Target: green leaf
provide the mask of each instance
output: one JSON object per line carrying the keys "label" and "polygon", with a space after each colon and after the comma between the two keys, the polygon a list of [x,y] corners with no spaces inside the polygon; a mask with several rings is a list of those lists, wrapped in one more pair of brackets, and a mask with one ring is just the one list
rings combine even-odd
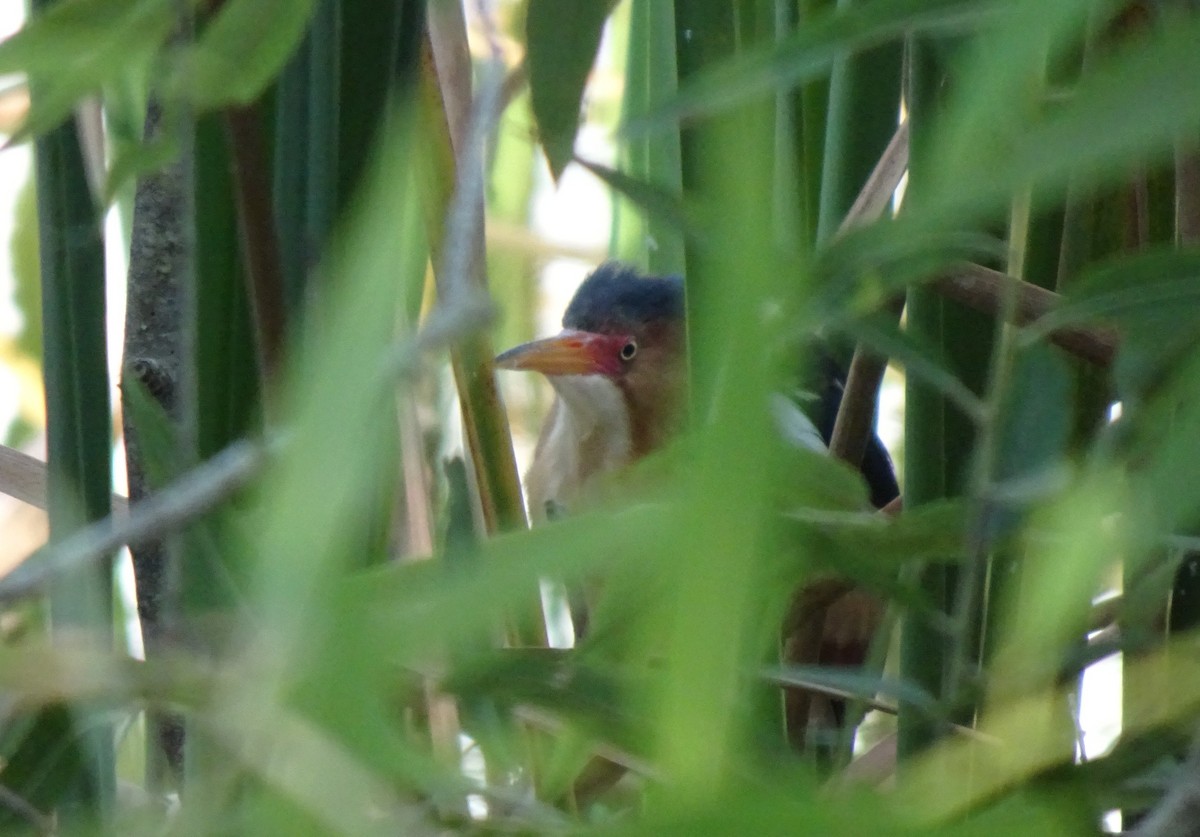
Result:
{"label": "green leaf", "polygon": [[155,0],[64,0],[51,5],[47,11],[35,15],[23,28],[0,44],[0,74],[25,73],[50,79],[77,77],[90,88],[119,71],[134,48],[150,44],[158,45],[169,31],[176,10],[170,4]]}
{"label": "green leaf", "polygon": [[783,518],[781,541],[783,545],[778,563],[779,583],[793,584],[800,574],[835,574],[882,592],[895,602],[917,613],[936,615],[932,609],[935,603],[901,574],[903,568],[922,561],[941,566],[962,563],[968,520],[967,508],[961,500],[930,503],[891,518],[875,512],[837,514],[817,509],[791,508]]}
{"label": "green leaf", "polygon": [[596,56],[605,22],[616,4],[616,0],[530,0],[526,16],[526,57],[534,116],[537,123],[540,139],[553,175],[556,181],[572,157],[587,78]]}
{"label": "green leaf", "polygon": [[34,93],[24,125],[11,141],[44,134],[67,118],[79,100],[122,78],[147,80],[151,63],[169,34],[175,17],[175,8],[159,0],[69,0],[52,5],[45,13],[36,15],[22,30],[0,44],[0,73],[27,73]]}
{"label": "green leaf", "polygon": [[[775,835],[803,833],[845,837],[869,834],[908,835],[927,834],[896,815],[894,805],[878,794],[833,797],[817,790],[814,777],[807,771],[781,769],[764,781],[731,782],[710,792],[701,792],[683,804],[650,806],[639,818],[619,821],[590,833],[617,835],[621,837],[683,837],[727,837],[731,835]],[[993,832],[1008,835],[1014,831]]]}
{"label": "green leaf", "polygon": [[[622,111],[627,116],[644,112],[677,90],[677,58],[675,52],[675,12],[673,5],[655,0],[634,0],[629,5],[629,23]],[[655,275],[680,274],[684,269],[683,241],[679,225],[653,215],[639,216],[635,213],[638,203],[619,200],[613,201],[613,230],[611,252],[624,261],[639,264]],[[679,132],[666,131],[652,136],[624,139],[620,147],[620,169],[648,184],[655,184],[667,193],[677,196],[682,192],[681,151]]]}
{"label": "green leaf", "polygon": [[176,70],[173,88],[202,111],[232,105],[245,105],[254,101],[279,72],[302,39],[315,5],[315,0],[228,0],[200,34],[198,41],[184,53]]}
{"label": "green leaf", "polygon": [[1128,40],[1088,72],[1061,106],[1034,111],[1019,98],[1010,98],[1014,110],[1005,110],[1001,133],[989,133],[987,141],[971,144],[972,132],[959,141],[947,138],[947,146],[956,152],[947,158],[935,158],[933,192],[929,196],[941,217],[960,220],[963,212],[993,212],[1014,190],[1035,181],[1043,191],[1063,187],[1074,177],[1093,182],[1113,181],[1128,175],[1128,165],[1135,159],[1139,165],[1168,157],[1175,139],[1200,129],[1200,97],[1179,80],[1200,77],[1200,20],[1194,17]]}
{"label": "green leaf", "polygon": [[628,200],[643,212],[648,219],[654,220],[665,226],[686,229],[688,225],[687,208],[678,194],[667,189],[659,187],[624,172],[580,158],[575,158],[578,163],[606,184],[615,192]]}
{"label": "green leaf", "polygon": [[1142,317],[1151,316],[1157,311],[1196,305],[1200,298],[1200,250],[1176,250],[1171,247],[1119,258],[1092,267],[1072,283],[1066,300],[1054,310],[1026,328],[1028,340],[1037,339],[1058,328],[1079,323],[1108,323],[1125,326]]}
{"label": "green leaf", "polygon": [[1080,323],[1089,323],[1115,326],[1123,337],[1115,371],[1119,391],[1124,399],[1141,399],[1200,338],[1200,251],[1164,249],[1105,262],[1087,271],[1071,286],[1068,298],[1062,305],[1027,328],[1022,339],[1029,341],[1040,339],[1054,329]]}
{"label": "green leaf", "polygon": [[770,92],[788,89],[827,74],[836,60],[847,53],[870,48],[920,31],[969,25],[986,18],[997,4],[986,0],[894,0],[861,4],[815,19],[778,44],[747,51],[703,70],[685,84],[677,95],[660,106],[627,121],[625,131],[632,133],[662,127],[676,120],[716,112]]}
{"label": "green leaf", "polygon": [[623,679],[620,673],[577,650],[543,649],[505,649],[476,655],[440,683],[446,690],[465,697],[484,696],[508,705],[527,704],[538,706],[585,721],[612,734],[629,725],[629,718],[621,712]]}
{"label": "green leaf", "polygon": [[846,325],[845,332],[905,369],[905,373],[919,379],[943,396],[966,415],[976,419],[983,415],[983,402],[946,365],[935,349],[922,340],[921,336],[900,328],[891,318],[872,317]]}
{"label": "green leaf", "polygon": [[[47,426],[47,494],[51,541],[60,540],[84,524],[107,516],[111,509],[111,464],[112,438],[105,326],[105,249],[100,220],[90,194],[79,137],[73,123],[61,125],[37,141],[36,166],[44,344],[43,372],[46,388]],[[55,579],[50,589],[50,614],[53,631],[88,630],[112,637],[112,564],[105,560]],[[104,806],[115,791],[111,728],[91,711],[81,708],[71,715],[71,738],[64,745],[78,750],[82,769],[64,779],[72,789],[69,801]],[[24,792],[18,781],[24,768],[15,762],[7,765],[6,778],[18,793]]]}
{"label": "green leaf", "polygon": [[914,684],[892,678],[879,676],[866,672],[823,666],[785,666],[763,672],[763,676],[772,682],[799,687],[814,687],[852,699],[873,702],[880,696],[888,697],[897,703],[906,703],[923,712],[931,715],[937,713],[937,703],[927,691]]}
{"label": "green leaf", "polygon": [[137,436],[139,455],[151,488],[156,489],[164,487],[184,470],[184,463],[173,426],[165,411],[134,370],[123,375],[121,383],[122,408],[128,412]]}
{"label": "green leaf", "polygon": [[[1064,356],[1045,347],[1036,347],[1017,355],[1012,373],[1013,385],[1005,400],[999,422],[997,459],[993,476],[996,481],[1015,480],[1025,481],[1060,464],[1065,453],[1070,430],[1070,400],[1072,393],[1070,370]],[[1017,491],[1006,496],[1023,505],[1041,498],[1034,494],[1022,495]]]}
{"label": "green leaf", "polygon": [[177,158],[180,148],[176,137],[164,136],[118,150],[111,164],[104,187],[103,200],[106,205],[117,198],[124,187],[131,184],[141,177],[160,170]]}
{"label": "green leaf", "polygon": [[950,196],[964,181],[956,179],[974,164],[1002,162],[1012,142],[1019,142],[1029,120],[1036,118],[1043,104],[1042,68],[1078,38],[1096,4],[1095,0],[1062,0],[1048,5],[1040,0],[1020,0],[1007,4],[996,25],[980,33],[973,44],[965,44],[958,51],[966,56],[953,67],[955,85],[945,97],[949,100],[927,147],[914,149],[914,156],[928,154],[914,165],[925,172],[922,198],[938,191]]}

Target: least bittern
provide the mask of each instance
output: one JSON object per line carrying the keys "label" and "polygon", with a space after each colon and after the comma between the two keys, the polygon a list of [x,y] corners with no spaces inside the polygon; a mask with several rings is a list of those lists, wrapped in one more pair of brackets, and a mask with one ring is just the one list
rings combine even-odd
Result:
{"label": "least bittern", "polygon": [[[559,334],[512,348],[495,358],[499,368],[538,371],[549,379],[557,395],[541,430],[524,488],[533,520],[544,520],[555,509],[572,509],[598,478],[619,470],[662,447],[680,428],[687,389],[684,286],[680,277],[643,277],[630,268],[611,263],[599,267],[583,282],[566,309]],[[877,599],[855,592],[824,606],[816,659],[804,662],[860,665],[881,613]],[[898,488],[890,459],[879,438],[872,436],[860,469],[868,484],[873,504],[880,508],[898,496]],[[841,379],[828,363],[811,425],[814,444],[828,443],[841,398]]]}

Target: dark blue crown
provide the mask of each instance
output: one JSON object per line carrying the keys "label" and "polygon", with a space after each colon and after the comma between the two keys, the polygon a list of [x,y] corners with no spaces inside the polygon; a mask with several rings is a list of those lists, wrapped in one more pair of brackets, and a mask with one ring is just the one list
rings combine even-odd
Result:
{"label": "dark blue crown", "polygon": [[628,330],[657,321],[681,320],[684,315],[684,286],[682,276],[644,277],[633,268],[610,261],[598,267],[580,286],[566,310],[562,322],[565,328],[602,333],[614,330]]}

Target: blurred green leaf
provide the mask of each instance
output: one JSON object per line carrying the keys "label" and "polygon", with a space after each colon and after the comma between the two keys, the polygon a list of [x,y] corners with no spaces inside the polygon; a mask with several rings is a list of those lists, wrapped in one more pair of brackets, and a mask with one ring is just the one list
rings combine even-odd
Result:
{"label": "blurred green leaf", "polygon": [[227,0],[200,32],[197,41],[180,56],[173,81],[173,90],[201,110],[236,105],[247,105],[254,101],[278,73],[301,40],[314,8],[315,0]]}
{"label": "blurred green leaf", "polygon": [[37,15],[17,33],[0,44],[0,73],[27,73],[38,94],[32,97],[27,117],[15,140],[31,135],[41,135],[66,119],[80,99],[122,79],[136,78],[144,82],[148,80],[149,68],[171,29],[177,11],[172,6],[159,0],[68,0],[56,3]]}
{"label": "blurred green leaf", "polygon": [[542,144],[553,176],[557,180],[572,157],[586,81],[595,59],[605,23],[617,0],[530,0],[526,13],[526,63],[529,75],[532,106]]}
{"label": "blurred green leaf", "polygon": [[983,402],[947,367],[944,361],[933,348],[925,344],[918,335],[909,330],[901,330],[892,317],[869,317],[849,324],[844,328],[847,334],[904,369],[905,374],[919,379],[940,393],[966,415],[977,419],[983,415]]}
{"label": "blurred green leaf", "polygon": [[62,0],[35,14],[29,22],[15,34],[0,43],[0,73],[30,73],[45,81],[63,77],[78,77],[89,85],[97,85],[123,68],[132,48],[153,44],[157,46],[169,31],[176,12],[171,6],[158,0]]}
{"label": "blurred green leaf", "polygon": [[652,184],[619,170],[576,157],[576,161],[617,193],[623,196],[644,212],[648,218],[679,229],[684,228],[687,222],[686,207],[680,197],[669,190]]}
{"label": "blurred green leaf", "polygon": [[36,185],[32,175],[21,185],[16,198],[14,216],[14,229],[9,243],[15,287],[14,302],[22,314],[23,324],[17,343],[22,352],[31,358],[40,359],[43,352],[41,309],[41,286],[39,276],[39,249],[36,213]]}
{"label": "blurred green leaf", "polygon": [[548,710],[557,715],[584,724],[591,732],[602,734],[606,739],[626,745],[635,744],[633,719],[629,718],[631,673],[610,664],[606,666],[578,650],[538,649],[507,649],[481,654],[464,660],[464,665],[440,682],[443,688],[462,697],[483,696],[511,707],[526,704]]}
{"label": "blurred green leaf", "polygon": [[1036,389],[1023,391],[1006,397],[999,422],[997,456],[992,478],[998,482],[1027,478],[1053,469],[1065,455],[1070,429],[1070,412],[1071,382],[1066,359],[1043,346],[1020,353],[1014,360],[1013,378],[1036,383]]}
{"label": "blurred green leaf", "polygon": [[[1001,122],[971,128],[960,138],[949,132],[943,139],[955,153],[937,159],[928,208],[935,208],[942,218],[961,218],[961,212],[992,213],[1015,190],[1035,181],[1045,190],[1065,186],[1073,176],[1098,184],[1121,178],[1133,158],[1142,163],[1166,159],[1177,137],[1200,129],[1200,101],[1179,79],[1200,76],[1200,21],[1193,17],[1125,41],[1089,70],[1068,98],[1055,108],[1031,108],[1025,98],[1026,91],[991,57],[985,58],[985,72],[1010,80],[1002,99],[1011,105]],[[1035,22],[1045,4],[1035,3],[1025,9]],[[1011,45],[1027,35],[1027,28],[1009,32]],[[987,132],[987,141],[979,141],[972,131]],[[1070,7],[1091,5],[1084,0],[1071,0]],[[965,182],[973,184],[970,190],[961,189]],[[1002,134],[992,129],[1003,124]],[[1059,39],[1071,33],[1057,32]],[[1078,12],[1072,20],[1080,24]]]}
{"label": "blurred green leaf", "polygon": [[959,227],[941,228],[929,223],[927,218],[910,213],[849,231],[818,249],[813,267],[813,288],[806,318],[799,321],[800,328],[811,330],[830,325],[839,327],[845,322],[875,312],[905,287],[937,277],[961,262],[990,263],[1004,257],[1005,243],[994,235]]}
{"label": "blurred green leaf", "polygon": [[926,504],[892,517],[874,511],[836,514],[816,509],[792,509],[785,516],[785,531],[799,535],[806,528],[830,540],[820,552],[822,564],[830,564],[832,569],[843,565],[851,575],[861,571],[860,564],[871,564],[892,573],[907,561],[920,560],[961,561],[968,514],[962,500],[945,500]]}
{"label": "blurred green leaf", "polygon": [[[646,111],[676,91],[678,74],[675,45],[675,8],[656,0],[634,0],[629,5],[629,23],[625,62],[625,87],[622,99],[623,118]],[[654,275],[681,274],[684,268],[683,242],[679,227],[664,216],[650,213],[638,218],[635,208],[644,204],[616,199],[613,211],[614,228],[610,251],[622,260],[638,264]],[[624,137],[620,146],[619,169],[645,184],[656,184],[668,195],[678,196],[682,191],[681,150],[679,132],[665,131],[641,138]],[[610,184],[618,195],[625,194],[622,190]]]}
{"label": "blurred green leaf", "polygon": [[1118,509],[1126,508],[1128,486],[1111,471],[1098,469],[1061,496],[1037,509],[1025,535],[1028,542],[1020,600],[1011,606],[1007,625],[992,662],[990,686],[997,700],[1053,684],[1064,654],[1087,633],[1093,598],[1101,591],[1101,583],[1134,538],[1137,524],[1113,516]]}
{"label": "blurred green leaf", "polygon": [[813,688],[846,698],[878,703],[881,697],[893,704],[906,703],[921,711],[932,715],[938,713],[937,703],[929,693],[913,684],[860,671],[841,668],[817,666],[787,666],[776,669],[767,669],[762,676],[773,682],[797,688]]}
{"label": "blurred green leaf", "polygon": [[1026,328],[1031,339],[1038,338],[1057,328],[1083,322],[1110,322],[1124,327],[1141,316],[1152,316],[1160,311],[1171,311],[1195,305],[1200,297],[1200,251],[1161,248],[1153,251],[1118,258],[1092,266],[1073,282],[1063,304]]}
{"label": "blurred green leaf", "polygon": [[1084,322],[1116,327],[1122,337],[1115,372],[1120,396],[1132,404],[1143,399],[1200,339],[1200,251],[1163,249],[1116,259],[1090,267],[1074,282],[1064,303],[1025,329],[1025,340],[1037,340],[1058,327]]}
{"label": "blurred green leaf", "polygon": [[777,835],[804,832],[832,837],[857,837],[864,834],[904,835],[922,833],[910,823],[898,818],[879,795],[852,792],[848,797],[822,798],[813,775],[805,771],[780,769],[776,775],[760,781],[748,780],[736,783],[718,793],[698,795],[676,804],[659,803],[652,806],[637,820],[615,823],[594,829],[594,833],[656,837],[671,835],[695,837],[726,837],[730,835]]}
{"label": "blurred green leaf", "polygon": [[989,0],[892,0],[860,4],[809,20],[792,35],[780,43],[747,51],[709,67],[683,85],[677,95],[647,113],[634,115],[626,123],[626,132],[633,133],[660,128],[678,119],[713,113],[777,90],[788,89],[828,73],[834,61],[849,52],[865,49],[924,30],[965,27],[987,19],[998,4]]}
{"label": "blurred green leaf", "polygon": [[159,138],[147,142],[123,146],[116,153],[110,166],[102,197],[103,202],[107,204],[115,200],[120,193],[141,177],[158,171],[177,158],[180,152],[179,142],[174,138]]}
{"label": "blurred green leaf", "polygon": [[165,410],[152,395],[134,370],[121,376],[122,408],[128,412],[137,434],[139,454],[151,490],[164,487],[184,470],[184,460],[180,451],[176,432]]}

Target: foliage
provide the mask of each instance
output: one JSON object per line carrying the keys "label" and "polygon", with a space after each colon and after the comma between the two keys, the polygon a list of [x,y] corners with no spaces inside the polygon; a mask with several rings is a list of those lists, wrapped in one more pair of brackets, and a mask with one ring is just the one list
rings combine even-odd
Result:
{"label": "foliage", "polygon": [[[915,0],[673,2],[575,3],[529,0],[518,19],[527,77],[505,63],[500,27],[484,16],[472,68],[461,6],[452,0],[394,0],[372,16],[350,1],[169,3],[161,0],[62,0],[41,4],[23,31],[0,44],[0,72],[26,73],[33,101],[22,137],[37,138],[53,541],[0,583],[0,598],[23,626],[0,646],[4,701],[0,815],[13,829],[122,833],[372,833],[518,830],[719,833],[1097,833],[1106,811],[1165,816],[1190,775],[1180,764],[1200,706],[1200,673],[1192,653],[1199,498],[1192,462],[1200,434],[1200,336],[1193,304],[1200,275],[1200,88],[1200,15],[1186,2]],[[531,296],[512,263],[493,262],[513,296],[487,301],[483,200],[518,220],[529,184],[487,166],[536,150],[493,129],[527,107],[554,178],[577,161],[620,194],[614,249],[627,261],[687,274],[693,421],[675,445],[617,477],[595,506],[535,530],[521,527],[508,432],[491,373],[489,328]],[[104,479],[88,473],[107,452],[109,420],[95,342],[98,323],[95,196],[85,180],[73,112],[84,97],[119,95],[162,104],[164,132],[109,163],[110,185],[181,154],[189,267],[179,279],[188,313],[178,412],[157,409],[139,386],[125,392],[161,502],[104,522]],[[886,353],[907,372],[904,512],[891,519],[871,509],[854,468],[796,447],[776,431],[768,404],[820,341],[838,355]],[[860,587],[888,602],[902,652],[853,672],[780,660],[780,632],[798,591],[840,590]],[[780,687],[823,690],[899,713],[899,763],[883,765],[902,792],[844,787],[888,746],[851,761],[848,746],[788,749]],[[165,537],[176,569],[169,637],[137,662],[112,649],[107,600],[112,544]],[[575,136],[603,27],[627,27],[620,167],[575,158]],[[149,709],[182,712],[187,736],[180,806],[168,813],[153,758],[115,794],[112,727]],[[1078,754],[1079,682],[1088,664],[1121,651],[1126,672],[1121,737],[1112,752]],[[901,114],[902,90],[910,140],[907,193],[896,215],[850,208]],[[545,582],[602,588],[587,637],[572,649],[547,648],[536,592]],[[448,364],[462,399],[466,462],[443,463],[429,453],[446,427],[421,425]],[[1088,368],[1051,341],[1065,329],[1120,346],[1112,368]],[[989,293],[963,307],[963,261],[1003,271]],[[874,410],[874,390],[842,408]],[[364,66],[387,93],[363,91]],[[1121,597],[1093,603],[1121,577]]]}

